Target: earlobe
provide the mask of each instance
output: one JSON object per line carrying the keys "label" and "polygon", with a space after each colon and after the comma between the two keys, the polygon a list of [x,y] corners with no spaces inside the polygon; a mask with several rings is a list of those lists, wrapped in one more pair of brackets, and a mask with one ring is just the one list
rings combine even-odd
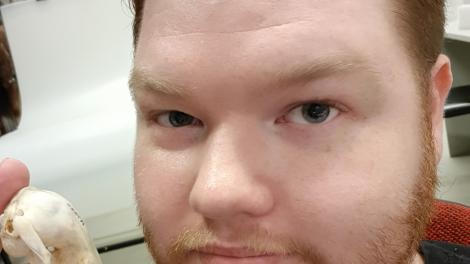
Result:
{"label": "earlobe", "polygon": [[433,136],[435,145],[436,157],[436,161],[440,160],[442,155],[443,141],[442,143],[443,137],[442,138],[443,130],[443,117],[445,102],[453,82],[453,76],[451,71],[451,67],[449,58],[445,55],[441,54],[436,61],[432,69],[431,74],[431,82],[430,86],[432,99],[431,97],[431,118],[433,130]]}

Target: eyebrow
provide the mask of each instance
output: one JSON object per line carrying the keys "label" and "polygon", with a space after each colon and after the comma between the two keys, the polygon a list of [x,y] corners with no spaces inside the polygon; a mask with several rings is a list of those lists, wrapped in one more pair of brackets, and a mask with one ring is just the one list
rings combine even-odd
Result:
{"label": "eyebrow", "polygon": [[[316,59],[312,62],[307,61],[293,65],[281,70],[274,74],[274,81],[282,87],[289,84],[307,82],[336,74],[341,74],[357,72],[366,72],[371,73],[374,81],[379,84],[378,72],[371,67],[365,60],[358,56],[348,55],[343,54],[339,55],[326,56]],[[135,98],[135,92],[141,90],[149,90],[158,94],[182,98],[190,96],[190,90],[186,89],[182,86],[160,77],[158,79],[153,77],[151,73],[145,69],[133,68],[129,81],[129,86],[132,94]],[[268,87],[265,89],[272,89],[272,87]]]}
{"label": "eyebrow", "polygon": [[152,76],[148,71],[143,69],[139,69],[134,67],[131,72],[129,83],[129,87],[134,98],[135,96],[135,92],[142,90],[149,90],[161,94],[170,96],[183,97],[188,95],[186,90],[181,86],[173,83],[167,80],[161,78],[157,79]]}
{"label": "eyebrow", "polygon": [[378,71],[376,70],[360,56],[347,54],[337,54],[335,55],[326,56],[314,60],[314,62],[305,62],[299,63],[281,70],[276,74],[276,81],[281,84],[285,84],[302,82],[306,82],[337,74],[343,74],[356,72],[369,73],[374,77],[378,77]]}

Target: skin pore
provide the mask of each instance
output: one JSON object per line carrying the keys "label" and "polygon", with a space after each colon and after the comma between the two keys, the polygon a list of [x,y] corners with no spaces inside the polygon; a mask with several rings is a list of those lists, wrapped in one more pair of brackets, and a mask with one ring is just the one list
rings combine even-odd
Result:
{"label": "skin pore", "polygon": [[428,94],[423,92],[414,72],[412,63],[393,27],[389,6],[385,0],[339,1],[314,0],[284,1],[213,0],[179,1],[160,0],[146,2],[139,40],[135,55],[135,68],[130,82],[138,112],[138,130],[135,153],[135,188],[142,224],[153,255],[158,264],[180,263],[423,263],[416,251],[429,215],[436,182],[436,157],[440,156],[443,102],[452,81],[448,59],[441,55],[433,69]]}

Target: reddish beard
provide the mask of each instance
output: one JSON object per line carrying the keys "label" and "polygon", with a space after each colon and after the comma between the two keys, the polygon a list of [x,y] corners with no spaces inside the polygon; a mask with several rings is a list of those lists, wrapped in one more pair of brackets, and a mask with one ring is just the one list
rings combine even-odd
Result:
{"label": "reddish beard", "polygon": [[419,247],[419,245],[425,234],[425,230],[429,223],[432,215],[436,187],[438,182],[437,177],[437,164],[434,140],[432,130],[432,124],[428,107],[425,103],[429,100],[423,99],[423,118],[421,123],[422,157],[420,165],[420,172],[413,187],[406,214],[391,221],[402,227],[399,233],[395,230],[387,229],[381,230],[382,236],[377,240],[370,244],[375,256],[375,261],[371,262],[370,258],[363,257],[361,263],[407,264],[412,263],[413,258]]}

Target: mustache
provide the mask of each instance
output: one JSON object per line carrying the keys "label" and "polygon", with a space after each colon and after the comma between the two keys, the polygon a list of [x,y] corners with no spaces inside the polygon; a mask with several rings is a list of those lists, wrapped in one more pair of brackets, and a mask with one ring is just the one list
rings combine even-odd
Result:
{"label": "mustache", "polygon": [[168,255],[172,263],[181,263],[192,254],[211,247],[220,245],[225,246],[230,245],[245,250],[257,255],[295,256],[303,260],[307,263],[325,263],[323,257],[312,249],[301,243],[284,236],[275,235],[263,229],[258,228],[249,232],[240,232],[231,237],[231,241],[224,241],[219,239],[215,233],[205,228],[202,227],[198,228],[187,229],[180,233],[173,241],[168,251]]}

